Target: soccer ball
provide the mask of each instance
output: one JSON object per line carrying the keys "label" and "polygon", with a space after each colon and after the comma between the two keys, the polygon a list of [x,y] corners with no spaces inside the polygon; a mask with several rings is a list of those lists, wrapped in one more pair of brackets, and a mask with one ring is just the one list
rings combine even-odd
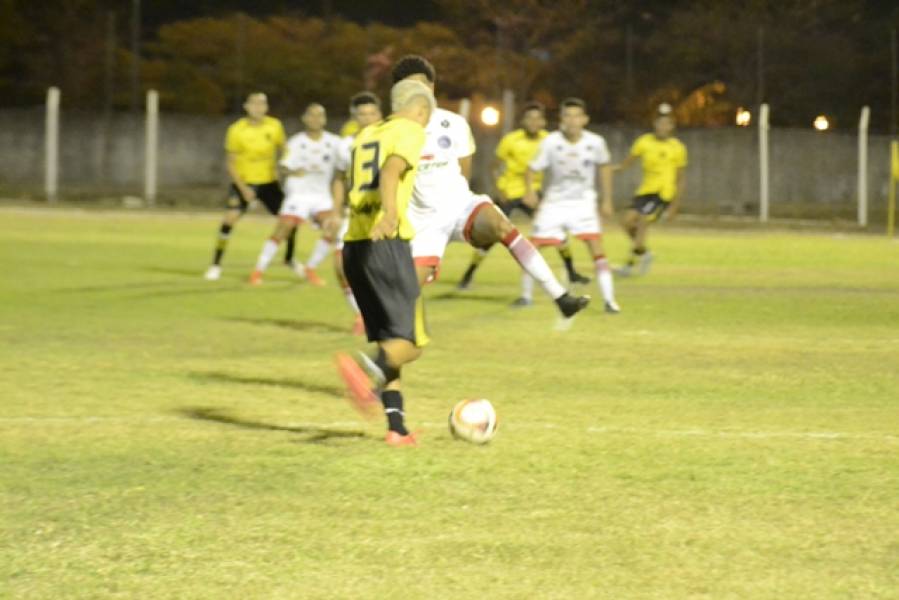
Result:
{"label": "soccer ball", "polygon": [[497,426],[497,415],[492,405],[487,399],[470,399],[458,402],[453,408],[449,416],[449,430],[454,437],[476,444],[484,444],[490,441],[495,434]]}

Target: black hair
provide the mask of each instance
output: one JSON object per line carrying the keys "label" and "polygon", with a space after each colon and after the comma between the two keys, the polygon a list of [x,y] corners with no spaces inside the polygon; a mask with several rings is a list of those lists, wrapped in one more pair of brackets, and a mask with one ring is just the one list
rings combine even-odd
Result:
{"label": "black hair", "polygon": [[425,76],[430,83],[434,83],[436,76],[436,72],[432,64],[426,59],[419,55],[406,55],[398,60],[394,65],[392,69],[392,79],[394,84],[412,75],[421,74]]}
{"label": "black hair", "polygon": [[541,113],[541,115],[545,115],[545,107],[542,103],[535,101],[530,101],[523,106],[522,112],[522,116],[531,111],[537,111]]}
{"label": "black hair", "polygon": [[567,108],[574,107],[578,107],[582,109],[585,113],[587,112],[586,103],[581,98],[570,97],[563,100],[560,104],[560,112]]}
{"label": "black hair", "polygon": [[376,105],[379,109],[381,106],[381,102],[379,97],[373,93],[368,91],[361,91],[350,98],[350,108],[356,108],[363,105],[372,104]]}

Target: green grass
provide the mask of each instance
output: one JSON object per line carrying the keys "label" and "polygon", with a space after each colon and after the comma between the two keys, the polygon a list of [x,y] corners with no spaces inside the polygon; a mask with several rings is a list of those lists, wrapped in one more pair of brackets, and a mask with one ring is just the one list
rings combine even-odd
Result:
{"label": "green grass", "polygon": [[[512,311],[519,274],[502,249],[494,249],[469,294],[456,296],[451,289],[469,256],[465,247],[450,248],[441,281],[426,290],[433,345],[405,375],[408,420],[426,433],[420,449],[390,449],[382,443],[383,426],[358,421],[342,397],[331,363],[334,351],[359,345],[346,331],[352,321],[335,286],[315,290],[301,284],[278,266],[258,290],[243,283],[272,221],[250,218],[237,228],[220,283],[202,282],[217,215],[52,212],[2,208],[0,314],[0,598],[899,598],[899,245],[884,238],[802,233],[658,229],[652,243],[658,259],[651,277],[617,282],[622,314],[611,318],[594,306],[564,334],[552,331],[556,315],[544,297],[531,309]],[[464,397],[488,397],[496,405],[502,422],[494,443],[480,448],[451,440],[444,423],[451,404]],[[614,260],[625,256],[625,239],[613,228],[607,242]],[[303,232],[303,256],[314,237]],[[582,271],[590,263],[578,247]]]}

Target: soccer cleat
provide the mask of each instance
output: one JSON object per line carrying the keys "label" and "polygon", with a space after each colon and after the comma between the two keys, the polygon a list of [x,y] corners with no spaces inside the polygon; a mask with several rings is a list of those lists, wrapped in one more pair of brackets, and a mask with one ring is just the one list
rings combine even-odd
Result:
{"label": "soccer cleat", "polygon": [[319,287],[324,287],[327,283],[319,277],[317,273],[313,268],[309,267],[305,267],[305,275],[308,282],[312,285]]}
{"label": "soccer cleat", "polygon": [[574,271],[573,273],[569,274],[569,282],[573,284],[589,284],[591,280],[590,278]]}
{"label": "soccer cleat", "polygon": [[339,374],[347,387],[348,397],[353,407],[363,416],[367,418],[375,418],[380,412],[380,403],[375,393],[372,389],[372,384],[369,378],[358,364],[348,355],[344,353],[338,353],[335,358]]}
{"label": "soccer cleat", "polygon": [[204,275],[204,279],[208,281],[216,281],[220,279],[222,270],[219,265],[211,265],[207,270]]}
{"label": "soccer cleat", "polygon": [[252,285],[261,285],[263,281],[263,272],[257,269],[252,272],[249,278],[249,283]]}
{"label": "soccer cleat", "polygon": [[642,276],[647,275],[651,267],[653,260],[653,256],[651,252],[647,252],[640,258],[639,269],[639,274]]}
{"label": "soccer cleat", "polygon": [[305,266],[301,263],[295,260],[292,260],[287,263],[287,266],[301,279],[306,279],[306,270]]}
{"label": "soccer cleat", "polygon": [[562,314],[566,318],[571,318],[578,312],[584,309],[589,303],[591,299],[590,295],[578,296],[573,296],[567,292],[555,300],[557,306]]}
{"label": "soccer cleat", "polygon": [[458,291],[467,291],[470,289],[471,281],[470,279],[464,278],[457,284],[456,289]]}
{"label": "soccer cleat", "polygon": [[410,433],[406,435],[403,435],[395,431],[389,430],[385,437],[385,441],[389,446],[396,447],[418,447],[418,442],[416,434]]}
{"label": "soccer cleat", "polygon": [[533,303],[533,299],[522,297],[517,298],[510,306],[517,308],[522,308],[531,306]]}
{"label": "soccer cleat", "polygon": [[357,314],[352,327],[352,334],[358,336],[363,336],[366,332],[364,322],[361,314]]}
{"label": "soccer cleat", "polygon": [[633,265],[627,264],[613,270],[615,276],[624,278],[629,277],[633,274]]}
{"label": "soccer cleat", "polygon": [[617,303],[613,301],[606,301],[604,305],[604,309],[606,313],[613,314],[617,314],[621,312],[621,310]]}

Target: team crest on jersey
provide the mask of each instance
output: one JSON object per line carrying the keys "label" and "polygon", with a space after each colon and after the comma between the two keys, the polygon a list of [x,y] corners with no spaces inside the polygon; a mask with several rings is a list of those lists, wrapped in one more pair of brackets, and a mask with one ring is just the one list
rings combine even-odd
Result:
{"label": "team crest on jersey", "polygon": [[438,146],[444,149],[451,147],[452,143],[451,139],[447,136],[442,136],[437,139]]}
{"label": "team crest on jersey", "polygon": [[440,123],[443,128],[449,128],[450,124],[451,123],[447,120],[445,119]]}

